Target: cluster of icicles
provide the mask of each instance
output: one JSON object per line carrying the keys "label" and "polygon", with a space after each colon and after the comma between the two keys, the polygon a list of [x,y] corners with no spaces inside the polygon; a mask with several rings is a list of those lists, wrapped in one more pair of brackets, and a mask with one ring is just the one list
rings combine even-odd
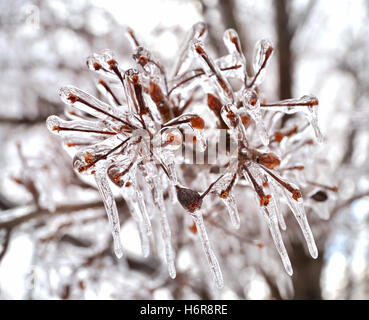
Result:
{"label": "cluster of icicles", "polygon": [[[151,220],[155,215],[147,210],[143,191],[149,188],[160,220],[162,237],[165,244],[165,255],[169,273],[172,278],[176,277],[175,254],[172,244],[170,228],[163,194],[168,191],[171,199],[180,203],[192,217],[206,257],[217,286],[223,287],[223,278],[219,264],[210,244],[204,222],[201,205],[206,195],[214,193],[225,202],[233,228],[239,228],[240,222],[235,198],[232,191],[238,180],[245,178],[254,190],[260,211],[265,218],[274,242],[288,275],[293,273],[290,261],[279,230],[286,230],[286,224],[279,208],[281,198],[286,199],[302,230],[312,257],[317,258],[318,252],[305,213],[301,193],[295,185],[287,182],[274,170],[280,160],[272,153],[264,152],[271,141],[263,120],[263,109],[290,113],[303,112],[314,129],[317,140],[322,139],[317,123],[316,109],[318,102],[315,97],[310,96],[271,103],[260,102],[257,87],[262,83],[273,49],[271,43],[266,40],[259,41],[256,46],[253,64],[254,74],[250,77],[246,71],[246,63],[237,33],[231,28],[224,33],[224,42],[230,54],[213,60],[207,53],[203,42],[207,32],[205,23],[197,23],[192,28],[179,52],[171,74],[167,74],[164,68],[141,43],[131,29],[127,28],[127,34],[135,50],[133,57],[137,67],[123,71],[109,50],[90,56],[87,60],[87,67],[102,76],[98,83],[98,89],[106,96],[108,103],[104,102],[73,86],[62,87],[59,94],[66,106],[65,113],[66,120],[53,115],[48,118],[47,124],[49,131],[62,137],[64,146],[76,148],[73,163],[74,169],[81,174],[93,175],[104,203],[111,227],[115,253],[118,258],[123,255],[121,243],[119,218],[115,201],[109,180],[119,188],[138,227],[140,235],[143,255],[148,257],[150,249],[150,238],[152,233]],[[207,145],[203,133],[206,129],[204,120],[197,114],[183,112],[189,102],[184,100],[189,93],[199,87],[207,94],[207,105],[218,119],[217,126],[228,130],[231,139],[238,141],[238,161],[230,161],[225,171],[201,194],[180,184],[172,151],[184,143],[183,134],[189,131],[204,151]],[[259,152],[249,139],[247,128],[252,122],[264,151]],[[241,88],[235,91],[229,82],[232,78],[241,81]]]}

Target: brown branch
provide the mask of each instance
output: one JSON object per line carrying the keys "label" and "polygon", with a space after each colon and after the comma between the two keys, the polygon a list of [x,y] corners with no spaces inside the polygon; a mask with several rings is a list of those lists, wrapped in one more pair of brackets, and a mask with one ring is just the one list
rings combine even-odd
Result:
{"label": "brown branch", "polygon": [[[0,222],[0,229],[7,229],[16,227],[24,223],[32,220],[38,218],[48,215],[55,216],[55,215],[68,214],[78,211],[90,209],[95,209],[104,208],[103,202],[99,200],[95,201],[86,203],[76,204],[69,204],[63,205],[57,208],[54,213],[46,209],[37,209],[37,207],[29,213],[23,216],[17,217],[11,220],[7,221]],[[121,205],[124,203],[122,199],[121,201],[117,201],[117,205]]]}
{"label": "brown branch", "polygon": [[369,196],[369,192],[365,192],[360,194],[355,195],[336,206],[332,209],[331,216],[334,216],[340,210],[348,206],[353,202],[356,200],[361,199],[361,198]]}

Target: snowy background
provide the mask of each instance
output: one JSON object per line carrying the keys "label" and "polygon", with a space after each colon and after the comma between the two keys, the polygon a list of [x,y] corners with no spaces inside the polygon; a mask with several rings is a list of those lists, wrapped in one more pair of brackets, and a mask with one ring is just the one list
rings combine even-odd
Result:
{"label": "snowy background", "polygon": [[[77,1],[41,0],[37,1],[1,0],[0,5],[0,151],[0,299],[184,299],[188,298],[263,299],[369,299],[369,291],[369,18],[369,2],[364,0],[327,0],[285,1],[257,0],[202,0],[121,1],[105,0]],[[172,281],[156,257],[142,259],[137,231],[131,219],[122,220],[122,242],[129,258],[118,262],[106,249],[110,234],[106,217],[96,189],[87,182],[80,180],[72,170],[70,158],[45,128],[45,119],[52,114],[62,114],[63,108],[57,93],[61,85],[72,84],[90,92],[96,92],[94,81],[85,64],[86,56],[105,48],[112,48],[124,68],[132,65],[132,50],[124,33],[125,26],[130,26],[165,65],[169,67],[187,31],[199,20],[209,24],[208,46],[215,57],[225,53],[221,40],[224,30],[230,27],[237,29],[248,60],[257,39],[268,38],[277,48],[262,90],[270,97],[289,98],[311,93],[319,98],[319,121],[325,140],[318,153],[316,170],[325,176],[327,185],[338,186],[339,190],[335,198],[327,205],[331,216],[328,220],[312,222],[320,253],[319,259],[306,262],[305,258],[293,253],[292,263],[296,272],[292,280],[282,272],[278,259],[269,262],[268,255],[251,248],[231,256],[225,267],[228,279],[224,289],[215,291],[202,284],[189,285],[187,280],[200,281],[201,272],[189,245],[177,253],[177,267],[183,275]],[[52,203],[57,209],[54,214],[45,209],[35,209],[35,196],[46,207]],[[261,271],[260,265],[269,264],[272,271]],[[298,251],[291,240],[289,250]],[[225,241],[232,243],[238,239],[229,237]],[[119,210],[127,210],[121,202]]]}

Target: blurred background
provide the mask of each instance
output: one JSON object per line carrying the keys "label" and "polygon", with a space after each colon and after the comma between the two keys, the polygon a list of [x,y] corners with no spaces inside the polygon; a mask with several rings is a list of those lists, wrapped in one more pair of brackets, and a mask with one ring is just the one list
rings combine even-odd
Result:
{"label": "blurred background", "polygon": [[[369,299],[369,2],[365,0],[277,0],[160,0],[115,1],[111,0],[70,1],[48,0],[1,0],[0,5],[0,168],[0,299],[331,299]],[[254,44],[265,37],[273,42],[276,49],[262,90],[271,99],[285,99],[311,93],[319,98],[319,122],[326,141],[315,155],[317,173],[324,176],[327,185],[339,187],[334,195],[314,200],[329,211],[329,219],[321,219],[315,215],[308,216],[320,251],[317,261],[309,257],[300,238],[292,231],[286,236],[294,274],[291,279],[285,274],[273,246],[260,248],[242,242],[243,228],[237,236],[215,230],[210,237],[223,243],[215,244],[225,276],[225,288],[217,291],[207,280],[207,269],[193,248],[194,239],[186,226],[182,231],[174,221],[174,234],[186,234],[176,238],[178,276],[174,281],[168,277],[160,254],[154,252],[147,260],[141,257],[137,230],[122,201],[118,201],[126,259],[116,260],[111,249],[111,235],[103,205],[95,188],[79,178],[72,170],[70,158],[46,129],[45,120],[50,114],[62,114],[64,108],[57,91],[62,85],[71,84],[98,96],[93,77],[86,67],[85,58],[93,52],[108,48],[112,49],[123,67],[132,65],[132,50],[124,33],[125,26],[130,26],[165,66],[170,66],[188,30],[198,21],[205,21],[209,27],[207,43],[211,54],[216,57],[226,53],[222,40],[223,33],[228,27],[238,30],[246,58],[251,61]],[[245,210],[244,225],[250,220]]]}

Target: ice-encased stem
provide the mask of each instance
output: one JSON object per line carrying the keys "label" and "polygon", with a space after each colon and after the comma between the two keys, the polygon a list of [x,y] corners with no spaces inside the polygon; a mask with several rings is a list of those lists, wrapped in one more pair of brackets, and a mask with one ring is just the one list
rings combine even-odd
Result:
{"label": "ice-encased stem", "polygon": [[318,119],[317,108],[319,103],[317,97],[310,95],[305,95],[300,98],[292,99],[288,99],[270,103],[266,103],[260,106],[263,108],[270,108],[270,110],[280,111],[289,114],[293,114],[299,112],[303,112],[307,118],[311,126],[313,127],[316,138],[320,144],[323,140],[323,136],[320,130],[318,123]]}
{"label": "ice-encased stem", "polygon": [[103,200],[104,204],[108,217],[111,228],[114,244],[114,251],[117,257],[120,258],[123,256],[123,252],[121,243],[120,232],[120,225],[118,213],[114,197],[109,185],[108,179],[107,178],[106,167],[105,163],[100,163],[96,170],[95,175],[95,179],[98,189]]}
{"label": "ice-encased stem", "polygon": [[200,239],[205,255],[218,288],[222,288],[224,284],[223,282],[223,278],[221,270],[217,259],[210,245],[208,235],[205,227],[201,210],[196,210],[194,213],[190,213],[196,225]]}
{"label": "ice-encased stem", "polygon": [[249,90],[244,90],[243,95],[243,104],[246,108],[249,114],[255,123],[255,126],[260,139],[264,146],[267,146],[269,143],[269,136],[265,127],[262,115],[262,113],[258,96],[255,91]]}

